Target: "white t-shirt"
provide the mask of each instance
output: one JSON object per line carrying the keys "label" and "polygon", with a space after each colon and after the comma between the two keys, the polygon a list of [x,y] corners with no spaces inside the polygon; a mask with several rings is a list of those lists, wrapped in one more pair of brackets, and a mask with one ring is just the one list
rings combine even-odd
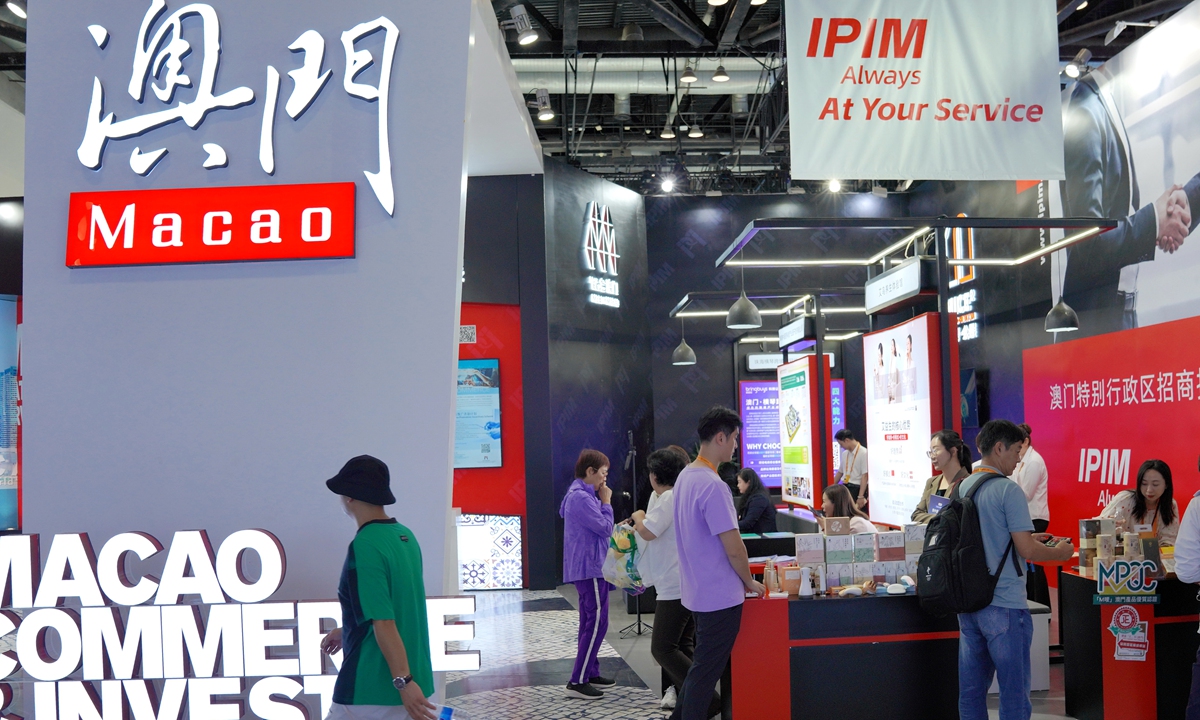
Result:
{"label": "white t-shirt", "polygon": [[680,571],[674,524],[674,489],[668,489],[660,495],[652,494],[648,503],[644,524],[648,530],[656,535],[656,540],[648,541],[639,537],[644,549],[638,562],[638,570],[645,584],[656,587],[657,600],[681,600]]}
{"label": "white t-shirt", "polygon": [[1048,472],[1044,460],[1034,448],[1030,447],[1026,452],[1024,459],[1017,465],[1011,478],[1020,486],[1026,497],[1031,518],[1035,520],[1049,520],[1048,497]]}
{"label": "white t-shirt", "polygon": [[842,450],[841,457],[841,465],[844,481],[849,484],[860,485],[862,476],[868,472],[867,455],[867,447],[860,443],[855,450]]}

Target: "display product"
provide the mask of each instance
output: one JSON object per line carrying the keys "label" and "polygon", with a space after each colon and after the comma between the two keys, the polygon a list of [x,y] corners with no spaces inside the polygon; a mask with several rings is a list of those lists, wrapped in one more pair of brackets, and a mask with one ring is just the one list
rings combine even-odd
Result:
{"label": "display product", "polygon": [[903,531],[890,531],[888,532],[877,533],[876,541],[878,550],[878,556],[881,561],[895,562],[904,560],[906,551],[905,535]]}
{"label": "display product", "polygon": [[778,400],[778,381],[743,381],[739,383],[739,408],[743,424],[741,432],[741,465],[755,470],[766,487],[780,487],[782,483],[781,468],[782,458],[781,454]]}
{"label": "display product", "polygon": [[795,548],[796,562],[802,565],[825,562],[825,536],[818,533],[803,533],[795,536]]}
{"label": "display product", "polygon": [[825,552],[826,562],[832,564],[848,564],[854,562],[854,536],[848,535],[827,535],[825,539],[826,543],[826,550]]}
{"label": "display product", "polygon": [[460,360],[458,372],[455,436],[455,469],[473,468],[502,467],[501,446],[500,389],[499,362],[496,358],[475,360]]}
{"label": "display product", "polygon": [[853,563],[853,576],[855,584],[861,584],[870,581],[874,579],[875,564],[871,562],[865,562],[863,563]]}
{"label": "display product", "polygon": [[854,535],[854,563],[868,563],[876,561],[876,551],[875,547],[876,533],[860,533]]}
{"label": "display product", "polygon": [[846,535],[850,534],[850,519],[847,517],[832,517],[826,519],[825,528],[826,535]]}
{"label": "display product", "polygon": [[831,585],[843,586],[852,584],[854,580],[853,565],[849,563],[827,564],[827,570],[828,580]]}
{"label": "display product", "polygon": [[905,555],[918,555],[923,551],[924,547],[925,535],[927,527],[925,524],[905,524],[903,528]]}

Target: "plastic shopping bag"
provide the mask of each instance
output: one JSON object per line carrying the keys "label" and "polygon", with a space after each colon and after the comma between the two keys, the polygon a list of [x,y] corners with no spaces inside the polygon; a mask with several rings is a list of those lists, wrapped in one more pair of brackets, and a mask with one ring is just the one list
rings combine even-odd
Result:
{"label": "plastic shopping bag", "polygon": [[645,587],[636,566],[636,556],[638,549],[637,539],[632,528],[625,525],[616,525],[609,541],[609,549],[603,564],[602,569],[605,580],[632,595],[638,595],[645,591]]}

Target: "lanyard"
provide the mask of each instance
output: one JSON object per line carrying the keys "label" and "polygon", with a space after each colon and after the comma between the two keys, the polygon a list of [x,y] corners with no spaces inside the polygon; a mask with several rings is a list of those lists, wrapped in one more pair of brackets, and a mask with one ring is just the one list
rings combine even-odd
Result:
{"label": "lanyard", "polygon": [[846,481],[849,482],[849,479],[853,473],[856,459],[858,453],[861,448],[861,444],[857,445],[853,454],[844,472],[846,477]]}
{"label": "lanyard", "polygon": [[998,469],[992,467],[980,464],[975,469],[977,472],[982,471],[989,471],[996,474],[1004,476]]}
{"label": "lanyard", "polygon": [[710,468],[714,473],[718,472],[717,470],[717,466],[707,459],[700,455],[697,456],[697,461]]}

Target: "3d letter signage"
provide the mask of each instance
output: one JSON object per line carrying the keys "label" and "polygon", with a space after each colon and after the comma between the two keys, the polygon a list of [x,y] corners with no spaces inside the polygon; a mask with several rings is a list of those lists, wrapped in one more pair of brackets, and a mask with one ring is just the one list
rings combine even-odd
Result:
{"label": "3d letter signage", "polygon": [[[147,533],[131,532],[112,536],[96,554],[86,533],[55,535],[43,566],[37,534],[0,536],[0,638],[15,634],[15,651],[0,655],[0,697],[11,702],[13,676],[21,672],[34,682],[27,693],[35,718],[118,718],[149,720],[180,717],[185,706],[194,720],[242,717],[239,696],[248,700],[250,715],[264,718],[305,717],[295,710],[302,694],[319,698],[321,717],[328,713],[341,652],[332,656],[332,669],[319,649],[323,635],[342,622],[338,601],[266,602],[283,584],[287,564],[284,550],[277,538],[266,530],[252,529],[231,533],[214,552],[206,531],[176,531],[168,549]],[[480,666],[479,652],[447,652],[445,642],[472,639],[473,623],[445,623],[446,616],[474,613],[474,597],[428,597],[427,602],[434,671],[475,670]],[[125,568],[130,555],[145,563],[166,549],[161,577],[131,577]],[[257,557],[257,576],[247,572],[249,553]]]}
{"label": "3d letter signage", "polygon": [[71,193],[66,256],[67,267],[190,263],[354,257],[355,184],[347,183]]}

